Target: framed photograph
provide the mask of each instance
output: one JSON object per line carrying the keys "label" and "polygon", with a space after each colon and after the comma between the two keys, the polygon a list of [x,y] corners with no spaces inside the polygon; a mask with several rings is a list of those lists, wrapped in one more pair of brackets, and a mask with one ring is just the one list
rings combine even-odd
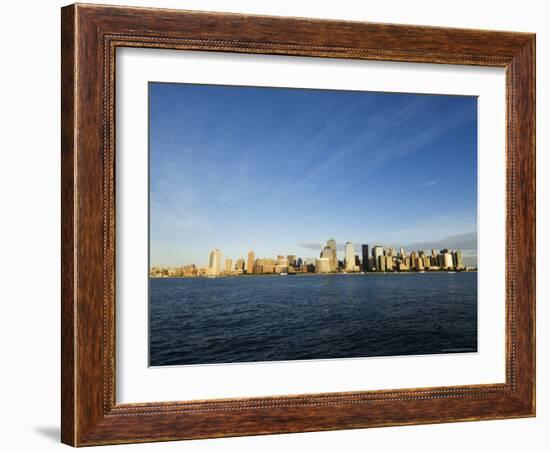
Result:
{"label": "framed photograph", "polygon": [[78,446],[525,417],[535,416],[535,38],[534,34],[76,4],[62,10],[62,442]]}

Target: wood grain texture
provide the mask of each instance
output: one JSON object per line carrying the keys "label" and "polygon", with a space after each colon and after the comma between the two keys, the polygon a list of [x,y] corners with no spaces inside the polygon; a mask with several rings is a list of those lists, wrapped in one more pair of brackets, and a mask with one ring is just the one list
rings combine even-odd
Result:
{"label": "wood grain texture", "polygon": [[[62,442],[75,446],[307,431],[534,416],[535,412],[535,38],[533,34],[304,19],[238,15],[76,4],[62,9],[62,398]],[[123,46],[378,60],[505,67],[506,71],[507,138],[506,225],[506,384],[407,389],[345,393],[325,393],[295,396],[134,404],[117,404],[115,397],[115,138],[114,100],[116,48]]]}

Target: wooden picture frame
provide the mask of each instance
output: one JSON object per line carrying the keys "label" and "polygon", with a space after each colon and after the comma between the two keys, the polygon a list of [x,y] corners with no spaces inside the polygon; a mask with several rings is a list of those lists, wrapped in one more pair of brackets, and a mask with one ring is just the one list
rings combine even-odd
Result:
{"label": "wooden picture frame", "polygon": [[[75,4],[62,8],[62,320],[61,367],[62,400],[62,442],[77,446],[234,436],[525,417],[535,416],[535,34],[366,23]],[[115,397],[115,155],[114,128],[115,50],[119,47],[139,47],[374,60],[504,67],[506,71],[506,383],[500,384],[407,389],[256,398],[126,404],[117,403]]]}

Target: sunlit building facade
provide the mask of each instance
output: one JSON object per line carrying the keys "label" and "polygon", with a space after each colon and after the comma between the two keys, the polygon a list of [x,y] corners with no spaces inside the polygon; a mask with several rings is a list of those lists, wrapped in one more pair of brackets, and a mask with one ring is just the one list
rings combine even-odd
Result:
{"label": "sunlit building facade", "polygon": [[348,241],[345,246],[345,255],[344,270],[347,272],[353,272],[357,270],[357,268],[355,262],[355,251],[353,243]]}
{"label": "sunlit building facade", "polygon": [[208,268],[207,266],[206,274],[209,276],[216,276],[220,275],[221,269],[221,253],[219,249],[214,249],[210,254]]}

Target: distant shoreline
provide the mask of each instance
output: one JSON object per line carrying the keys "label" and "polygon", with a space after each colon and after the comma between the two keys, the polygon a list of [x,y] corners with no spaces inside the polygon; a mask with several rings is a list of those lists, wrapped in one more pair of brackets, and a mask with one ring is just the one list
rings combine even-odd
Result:
{"label": "distant shoreline", "polygon": [[[418,271],[404,271],[373,272],[334,273],[289,273],[284,277],[305,276],[374,276],[397,275],[410,275],[433,274],[444,274],[467,273],[478,273],[477,269],[475,270],[449,271],[445,270],[420,272]],[[194,275],[188,276],[149,276],[149,279],[206,279],[229,278],[270,277],[282,276],[281,274],[273,273],[274,274],[266,273],[264,274],[237,274],[233,275],[229,274],[222,274],[215,276]]]}

